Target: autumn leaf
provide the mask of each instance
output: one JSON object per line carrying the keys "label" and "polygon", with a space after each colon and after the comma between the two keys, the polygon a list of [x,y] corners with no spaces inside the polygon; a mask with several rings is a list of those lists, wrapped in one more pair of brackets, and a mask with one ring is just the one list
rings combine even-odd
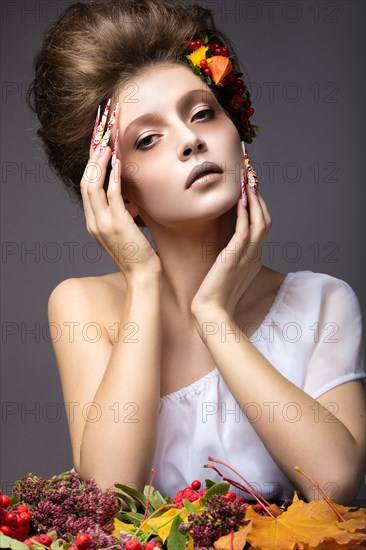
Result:
{"label": "autumn leaf", "polygon": [[[126,533],[130,533],[132,530],[132,532],[136,530],[136,526],[133,524],[125,523],[121,521],[116,518],[114,518],[114,530],[112,534],[117,538],[120,539],[120,531],[122,531]],[[152,530],[148,527],[143,525],[142,530],[142,531],[146,532],[150,532]]]}
{"label": "autumn leaf", "polygon": [[298,499],[294,498],[293,502],[284,513],[274,518],[257,514],[252,506],[246,510],[245,518],[253,522],[252,528],[248,535],[247,540],[251,545],[250,549],[271,550],[293,550],[299,548],[306,550],[320,549],[329,550],[344,548],[348,550],[366,539],[365,527],[366,515],[366,509],[361,508],[354,512],[350,512],[350,508],[334,503],[335,508],[341,513],[345,520],[340,522],[334,512],[324,500],[312,501],[308,503]]}
{"label": "autumn leaf", "polygon": [[221,537],[214,543],[215,550],[229,550],[234,549],[238,550],[244,548],[247,540],[247,536],[253,526],[251,520],[247,525],[240,527],[238,531],[229,534]]}
{"label": "autumn leaf", "polygon": [[[189,522],[188,521],[188,516],[190,512],[185,508],[178,510],[176,508],[172,508],[157,517],[153,518],[147,520],[145,525],[149,526],[155,530],[164,543],[168,537],[172,528],[173,522],[176,517],[180,516],[185,523]],[[200,498],[191,503],[194,509],[198,510],[201,504],[201,500]]]}
{"label": "autumn leaf", "polygon": [[233,66],[231,62],[227,57],[218,55],[211,58],[212,60],[209,68],[211,69],[212,73],[212,78],[215,84],[221,84],[224,78],[233,71]]}
{"label": "autumn leaf", "polygon": [[177,508],[172,508],[165,512],[160,516],[152,518],[146,521],[146,525],[154,529],[155,533],[157,532],[158,535],[161,539],[164,544],[169,535],[172,527],[173,521],[176,517],[180,515],[180,511],[177,512]]}

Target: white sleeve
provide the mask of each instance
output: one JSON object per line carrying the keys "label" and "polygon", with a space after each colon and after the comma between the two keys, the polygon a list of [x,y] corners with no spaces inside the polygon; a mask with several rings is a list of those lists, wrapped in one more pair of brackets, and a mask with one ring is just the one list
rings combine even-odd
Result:
{"label": "white sleeve", "polygon": [[315,399],[332,388],[349,381],[358,379],[362,380],[366,392],[366,377],[364,351],[364,336],[362,328],[362,316],[359,301],[353,289],[344,281],[330,276],[324,283],[320,296],[318,333],[315,339],[314,349],[307,364],[306,369],[303,389]]}

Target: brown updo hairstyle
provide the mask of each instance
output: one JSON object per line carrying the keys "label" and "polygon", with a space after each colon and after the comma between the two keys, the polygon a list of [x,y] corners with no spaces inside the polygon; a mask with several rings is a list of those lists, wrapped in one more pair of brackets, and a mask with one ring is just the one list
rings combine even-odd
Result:
{"label": "brown updo hairstyle", "polygon": [[[67,7],[55,23],[51,25],[44,35],[42,44],[34,59],[34,76],[27,92],[27,103],[36,114],[40,123],[37,134],[42,140],[49,163],[68,191],[70,198],[75,198],[83,207],[80,183],[89,155],[89,146],[98,105],[103,109],[111,96],[113,105],[118,95],[118,90],[146,68],[156,63],[184,63],[179,58],[182,53],[182,41],[194,39],[204,33],[215,36],[235,54],[234,50],[227,36],[215,26],[212,10],[196,5],[188,5],[182,0],[111,0],[99,2],[76,3]],[[240,121],[217,89],[211,88],[223,108],[233,121],[241,138],[244,133]],[[105,179],[104,189],[109,184],[110,164]],[[138,215],[135,220],[139,226],[146,226]]]}

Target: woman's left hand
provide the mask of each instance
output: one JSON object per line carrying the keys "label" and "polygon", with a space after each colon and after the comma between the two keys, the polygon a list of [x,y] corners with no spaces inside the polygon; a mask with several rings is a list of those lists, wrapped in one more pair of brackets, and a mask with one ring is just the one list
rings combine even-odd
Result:
{"label": "woman's left hand", "polygon": [[261,269],[262,263],[262,248],[272,224],[272,221],[265,202],[260,192],[254,194],[250,187],[246,184],[248,203],[248,207],[244,208],[241,197],[237,205],[237,219],[235,231],[227,246],[223,249],[203,281],[194,298],[191,305],[191,312],[196,319],[215,310],[225,311],[232,319],[237,304],[251,282]]}

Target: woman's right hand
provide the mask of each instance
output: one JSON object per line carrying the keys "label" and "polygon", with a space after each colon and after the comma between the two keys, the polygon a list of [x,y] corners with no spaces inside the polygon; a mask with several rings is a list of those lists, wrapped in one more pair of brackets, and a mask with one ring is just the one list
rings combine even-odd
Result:
{"label": "woman's right hand", "polygon": [[[95,150],[91,145],[89,158],[80,185],[88,231],[117,265],[124,275],[128,283],[141,276],[159,276],[161,272],[161,263],[157,255],[143,234],[126,208],[122,195],[121,182],[121,163],[119,159],[115,159],[110,174],[107,192],[103,187],[108,165],[113,151],[107,145],[115,119],[112,115],[104,135],[101,140],[101,134],[104,130],[108,112],[107,108],[98,127],[99,143]],[[95,127],[92,139],[92,144],[97,132]]]}

